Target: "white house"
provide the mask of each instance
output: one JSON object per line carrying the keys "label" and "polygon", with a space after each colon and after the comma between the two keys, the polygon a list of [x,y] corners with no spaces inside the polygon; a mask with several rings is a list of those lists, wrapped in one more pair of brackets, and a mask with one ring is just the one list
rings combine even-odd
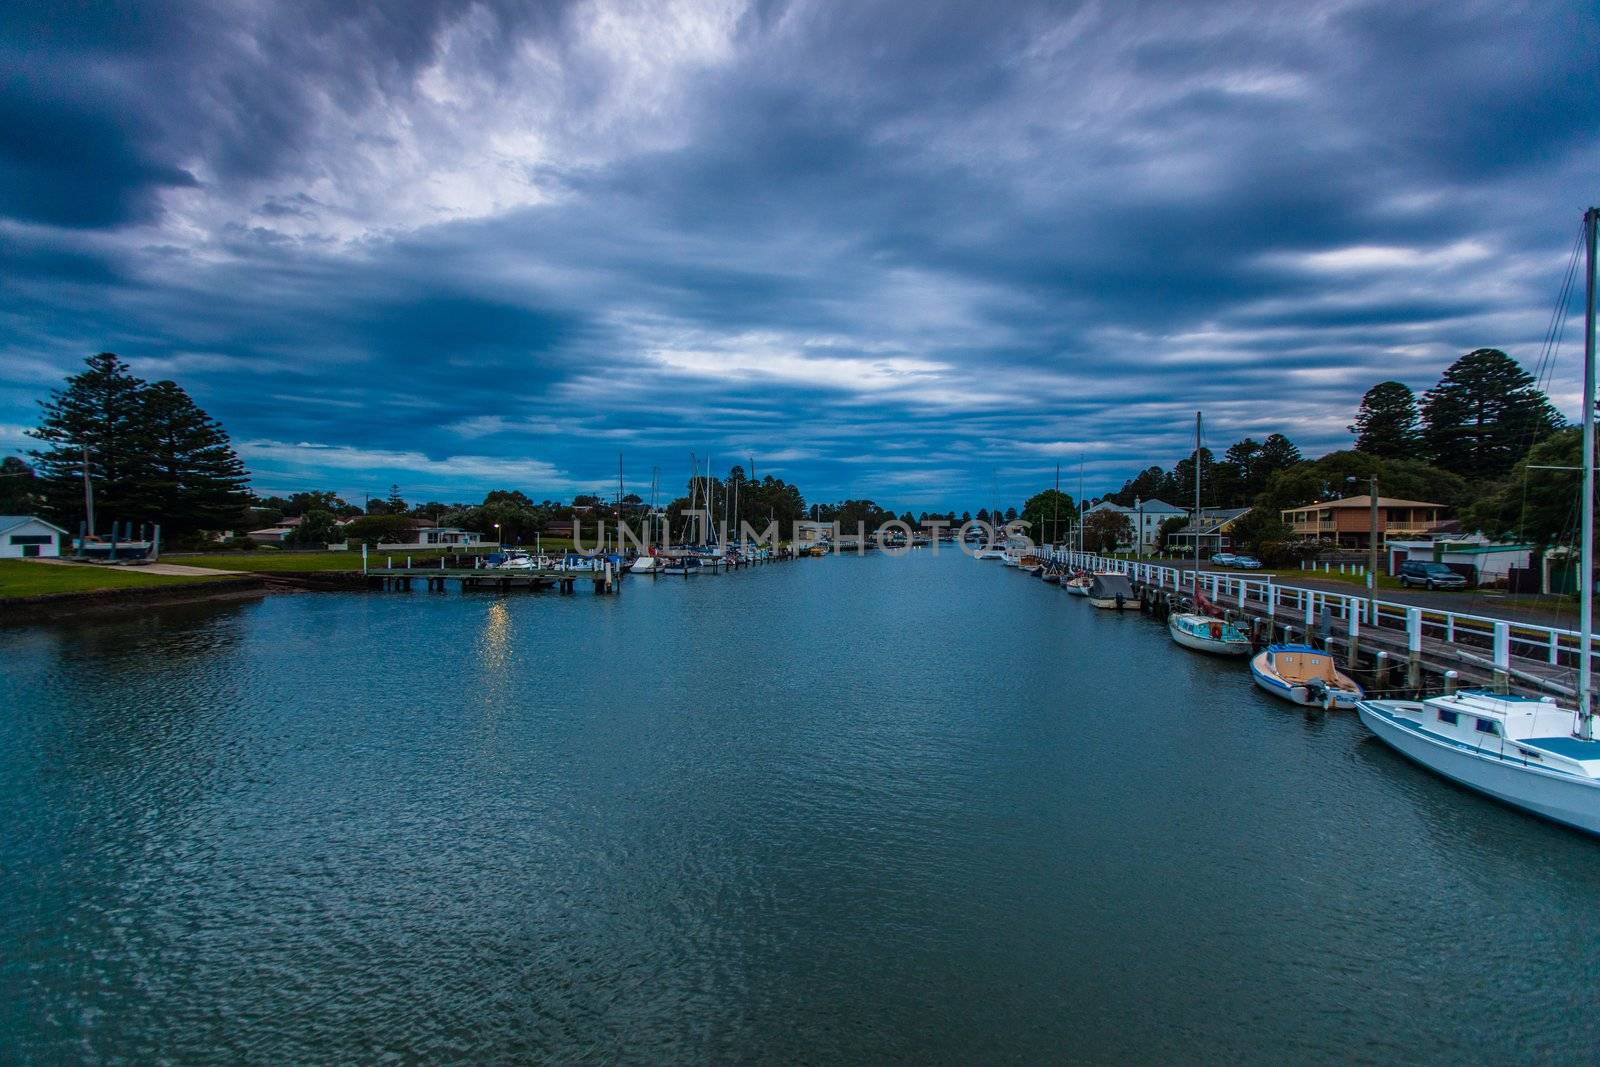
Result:
{"label": "white house", "polygon": [[68,531],[35,516],[0,516],[0,558],[45,557],[59,557],[62,539],[68,536]]}
{"label": "white house", "polygon": [[1471,565],[1478,584],[1489,584],[1509,577],[1510,570],[1528,568],[1531,564],[1533,545],[1518,543],[1494,543],[1482,534],[1461,534],[1427,539],[1385,540],[1384,544],[1389,560],[1389,573],[1394,574],[1401,562],[1410,561],[1439,562],[1449,565]]}
{"label": "white house", "polygon": [[[1102,501],[1085,510],[1085,517],[1101,511],[1110,511],[1126,515],[1131,526],[1139,531],[1139,537],[1146,551],[1158,547],[1160,526],[1170,518],[1187,516],[1187,512],[1158,499],[1138,501],[1134,507],[1125,507],[1110,501]],[[1132,548],[1131,540],[1120,548]]]}

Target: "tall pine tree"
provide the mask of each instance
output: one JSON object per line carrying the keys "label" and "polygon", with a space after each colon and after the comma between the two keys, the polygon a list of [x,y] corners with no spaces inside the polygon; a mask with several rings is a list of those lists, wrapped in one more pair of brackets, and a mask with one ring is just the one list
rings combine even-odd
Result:
{"label": "tall pine tree", "polygon": [[182,388],[172,381],[158,381],[141,390],[141,421],[148,440],[147,462],[140,494],[150,516],[159,516],[170,535],[181,536],[201,530],[223,529],[239,522],[248,503],[246,488],[248,476],[221,425],[199,408]]}
{"label": "tall pine tree", "polygon": [[171,381],[144,384],[114,353],[100,353],[43,404],[40,425],[29,434],[47,446],[33,452],[47,509],[60,522],[72,529],[84,516],[83,474],[86,461],[93,488],[97,525],[103,533],[113,521],[160,522],[167,537],[180,537],[200,530],[224,528],[238,522],[248,502],[245,471],[220,424],[196,406],[184,390]]}
{"label": "tall pine tree", "polygon": [[1385,381],[1374,386],[1364,395],[1353,425],[1347,428],[1357,436],[1356,449],[1367,454],[1393,459],[1417,459],[1420,442],[1419,416],[1415,397],[1411,389],[1398,381]]}
{"label": "tall pine tree", "polygon": [[98,525],[104,530],[111,521],[143,518],[140,493],[145,451],[141,419],[141,391],[144,385],[115,354],[103,352],[89,358],[85,370],[68,378],[66,386],[41,403],[41,423],[28,433],[46,446],[32,452],[48,512],[65,527],[73,530],[85,516],[83,476],[86,465],[92,482]]}
{"label": "tall pine tree", "polygon": [[1462,357],[1449,367],[1436,387],[1425,394],[1421,404],[1424,442],[1434,465],[1470,479],[1493,478],[1505,475],[1533,444],[1564,423],[1537,386],[1535,380],[1504,352],[1496,349],[1478,349]]}

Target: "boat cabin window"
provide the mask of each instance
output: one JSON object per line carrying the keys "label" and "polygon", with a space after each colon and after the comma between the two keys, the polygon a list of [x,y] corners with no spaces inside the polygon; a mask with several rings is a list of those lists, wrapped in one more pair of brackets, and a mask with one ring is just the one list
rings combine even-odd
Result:
{"label": "boat cabin window", "polygon": [[1453,725],[1458,723],[1459,717],[1459,713],[1455,711],[1441,710],[1437,712],[1438,721]]}
{"label": "boat cabin window", "polygon": [[1496,721],[1479,718],[1476,722],[1475,730],[1479,732],[1499,736],[1499,725]]}

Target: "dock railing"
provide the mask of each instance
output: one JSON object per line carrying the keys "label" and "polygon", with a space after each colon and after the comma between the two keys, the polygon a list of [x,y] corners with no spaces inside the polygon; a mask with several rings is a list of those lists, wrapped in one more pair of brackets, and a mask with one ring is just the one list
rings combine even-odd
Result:
{"label": "dock railing", "polygon": [[[1575,673],[1578,665],[1580,634],[1575,630],[1371,598],[1363,591],[1344,593],[1284,584],[1270,575],[1255,577],[1201,570],[1200,587],[1212,601],[1224,608],[1248,609],[1305,629],[1308,633],[1322,624],[1325,610],[1330,622],[1347,632],[1373,629],[1405,638],[1408,650],[1420,652],[1428,639],[1450,646],[1460,657],[1560,692],[1574,692],[1567,672]],[[1048,554],[1055,565],[1094,571],[1118,572],[1155,588],[1186,592],[1193,588],[1194,568],[1104,557],[1094,554],[1055,549]],[[1532,675],[1528,668],[1535,665],[1544,668]]]}

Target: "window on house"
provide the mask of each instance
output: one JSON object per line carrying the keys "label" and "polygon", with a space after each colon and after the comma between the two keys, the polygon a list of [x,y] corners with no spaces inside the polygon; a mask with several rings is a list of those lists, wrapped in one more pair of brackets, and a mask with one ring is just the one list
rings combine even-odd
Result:
{"label": "window on house", "polygon": [[1475,728],[1477,732],[1498,736],[1500,732],[1498,722],[1479,718],[1476,721]]}
{"label": "window on house", "polygon": [[10,543],[13,545],[47,545],[53,543],[53,537],[49,535],[10,535]]}
{"label": "window on house", "polygon": [[1454,711],[1449,711],[1440,709],[1437,714],[1438,720],[1447,724],[1456,725],[1459,720],[1459,714]]}

